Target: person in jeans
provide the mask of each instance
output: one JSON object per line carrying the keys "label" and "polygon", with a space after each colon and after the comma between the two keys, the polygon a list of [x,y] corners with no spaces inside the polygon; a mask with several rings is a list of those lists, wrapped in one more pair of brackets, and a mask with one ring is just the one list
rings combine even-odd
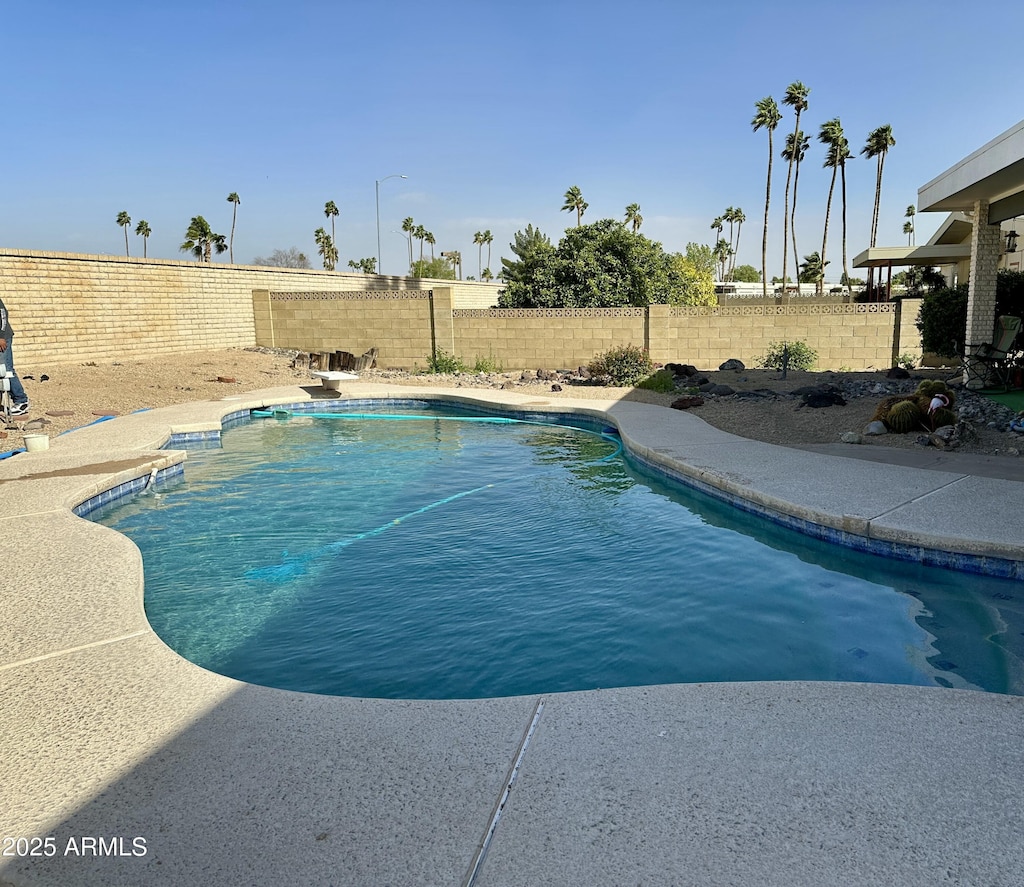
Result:
{"label": "person in jeans", "polygon": [[6,367],[6,371],[12,374],[10,381],[10,388],[12,404],[10,411],[11,416],[25,415],[29,410],[29,402],[28,397],[20,380],[14,370],[12,347],[13,331],[10,324],[8,312],[1,298],[0,301],[0,363]]}

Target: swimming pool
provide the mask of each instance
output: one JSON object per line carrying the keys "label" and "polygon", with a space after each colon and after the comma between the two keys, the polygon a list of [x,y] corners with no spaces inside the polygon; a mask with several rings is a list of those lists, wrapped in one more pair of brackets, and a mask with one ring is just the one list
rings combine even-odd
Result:
{"label": "swimming pool", "polygon": [[250,682],[313,692],[389,698],[469,698],[690,681],[807,679],[893,682],[1021,693],[1022,616],[1015,583],[903,563],[820,543],[653,476],[616,454],[617,443],[598,433],[565,427],[464,421],[471,413],[436,410],[425,403],[412,408],[425,419],[259,419],[224,432],[223,449],[191,453],[183,481],[90,515],[137,540],[146,562],[146,614],[167,644],[199,665]]}

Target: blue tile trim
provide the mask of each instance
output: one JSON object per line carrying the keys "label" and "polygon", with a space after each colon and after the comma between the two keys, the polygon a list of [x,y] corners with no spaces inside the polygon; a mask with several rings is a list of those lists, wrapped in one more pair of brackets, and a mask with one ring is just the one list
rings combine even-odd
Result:
{"label": "blue tile trim", "polygon": [[866,553],[964,572],[1009,579],[1024,580],[1024,562],[992,556],[974,555],[870,538],[781,513],[651,461],[627,449],[626,457],[659,478],[695,489],[741,510],[816,539]]}
{"label": "blue tile trim", "polygon": [[[91,512],[126,496],[132,496],[146,489],[150,483],[150,474],[145,474],[131,480],[119,484],[80,503],[72,509],[73,513],[80,517],[87,517]],[[159,485],[183,475],[185,463],[181,462],[158,470],[153,483]]]}

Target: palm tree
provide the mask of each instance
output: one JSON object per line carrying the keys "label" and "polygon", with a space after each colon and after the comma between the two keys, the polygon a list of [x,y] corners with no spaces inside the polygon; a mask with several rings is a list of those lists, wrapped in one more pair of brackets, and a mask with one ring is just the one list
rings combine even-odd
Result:
{"label": "palm tree", "polygon": [[904,233],[912,234],[910,245],[914,245],[916,241],[915,231],[914,218],[916,214],[916,209],[914,205],[909,205],[905,213],[910,229],[908,233],[905,224],[904,229]]}
{"label": "palm tree", "polygon": [[819,286],[824,277],[824,268],[827,263],[823,261],[818,252],[814,252],[809,255],[804,257],[804,261],[799,267],[799,272],[798,281],[806,283],[814,283]]}
{"label": "palm tree", "polygon": [[788,160],[794,165],[793,188],[793,200],[790,215],[790,227],[793,246],[794,261],[798,256],[795,228],[795,220],[799,172],[799,166],[805,155],[809,145],[809,138],[801,130],[787,136],[786,145],[782,153],[782,158]]}
{"label": "palm tree", "polygon": [[240,202],[239,195],[235,192],[231,192],[227,198],[227,202],[233,203],[233,209],[232,224],[229,245],[229,260],[233,265],[233,240],[234,236],[237,210],[237,206]]}
{"label": "palm tree", "polygon": [[[830,213],[836,179],[840,163],[840,142],[844,141],[842,128],[839,118],[834,118],[822,124],[819,130],[818,140],[827,147],[827,152],[823,167],[832,169],[830,184],[826,205],[822,247],[819,255],[823,263],[825,261]],[[821,293],[821,283],[817,291]]]}
{"label": "palm tree", "polygon": [[[876,158],[876,184],[871,233],[869,247],[874,247],[876,243],[880,204],[881,186],[885,157],[889,148],[896,144],[890,125],[886,124],[877,128],[870,133],[865,144],[860,153],[869,159]],[[874,284],[874,269],[869,267],[868,293],[872,293]]]}
{"label": "palm tree", "polygon": [[725,274],[726,264],[729,258],[731,250],[729,245],[724,238],[719,238],[713,251],[713,255],[719,266],[719,280],[724,280]]}
{"label": "palm tree", "polygon": [[[782,269],[783,289],[785,293],[787,260],[787,233],[790,220],[789,200],[790,186],[794,162],[799,152],[800,117],[803,110],[807,110],[808,104],[807,99],[810,89],[799,81],[795,81],[787,87],[782,103],[792,106],[795,111],[795,122],[792,139],[787,139],[786,149],[790,151],[785,193],[783,248],[783,264]],[[798,254],[794,246],[794,261],[797,262]]]}
{"label": "palm tree", "polygon": [[732,280],[735,270],[736,260],[740,239],[742,225],[746,220],[745,215],[741,208],[732,208],[732,217],[729,222],[736,222],[736,233],[735,244],[732,248],[732,260],[729,272],[729,279]]}
{"label": "palm tree", "polygon": [[485,271],[488,270],[491,262],[491,246],[494,238],[489,229],[485,229],[483,233],[483,241],[488,247],[488,262]]}
{"label": "palm tree", "polygon": [[908,236],[908,246],[911,246],[911,238],[914,232],[914,227],[912,222],[908,220],[904,223],[903,228],[903,233]]}
{"label": "palm tree", "polygon": [[773,133],[781,119],[781,114],[774,99],[770,96],[764,98],[756,103],[756,112],[751,122],[754,131],[765,128],[768,134],[768,164],[762,250],[762,274],[763,294],[766,299],[768,293],[767,256],[767,238],[773,157]]}
{"label": "palm tree", "polygon": [[474,233],[473,240],[474,245],[478,245],[478,278],[482,272],[482,246],[484,242],[483,236],[483,232],[479,231]]}
{"label": "palm tree", "polygon": [[640,212],[640,207],[638,203],[631,203],[625,209],[625,216],[624,223],[632,226],[633,233],[638,233],[643,221],[643,218]]}
{"label": "palm tree", "polygon": [[126,256],[130,255],[129,251],[128,236],[128,226],[130,225],[131,221],[129,214],[125,210],[118,213],[116,220],[117,225],[122,227],[124,230],[126,249]]}
{"label": "palm tree", "polygon": [[420,244],[420,261],[423,262],[423,255],[424,245],[427,233],[428,233],[424,226],[420,225],[417,225],[412,232],[412,236],[419,240]]}
{"label": "palm tree", "polygon": [[208,222],[201,215],[192,218],[185,235],[185,240],[179,248],[184,252],[191,252],[199,262],[210,263],[213,250],[220,254],[229,249],[224,235],[213,232]]}
{"label": "palm tree", "polygon": [[434,261],[434,246],[436,245],[436,241],[435,237],[431,232],[427,231],[424,238],[424,241],[431,246],[431,261]]}
{"label": "palm tree", "polygon": [[332,245],[336,245],[335,219],[339,215],[339,211],[334,201],[326,201],[324,211],[325,217],[329,218],[332,226],[331,235],[331,239]]}
{"label": "palm tree", "polygon": [[320,227],[314,233],[315,241],[318,247],[318,252],[322,257],[324,270],[330,271],[334,271],[338,257],[338,251],[334,245],[332,237],[328,234],[324,228]]}
{"label": "palm tree", "polygon": [[144,258],[147,258],[147,245],[148,237],[152,233],[148,222],[144,220],[140,220],[135,229],[136,235],[143,237],[144,243]]}
{"label": "palm tree", "polygon": [[561,211],[571,211],[575,210],[577,214],[577,228],[581,225],[582,216],[589,205],[583,198],[580,188],[577,186],[573,186],[564,194],[564,204]]}
{"label": "palm tree", "polygon": [[412,216],[405,218],[402,223],[401,230],[407,234],[408,239],[409,261],[410,269],[413,261],[412,248],[412,241],[413,233],[416,227]]}
{"label": "palm tree", "polygon": [[724,226],[724,216],[719,216],[714,219],[710,226],[711,229],[716,231],[716,243],[722,239],[722,234]]}

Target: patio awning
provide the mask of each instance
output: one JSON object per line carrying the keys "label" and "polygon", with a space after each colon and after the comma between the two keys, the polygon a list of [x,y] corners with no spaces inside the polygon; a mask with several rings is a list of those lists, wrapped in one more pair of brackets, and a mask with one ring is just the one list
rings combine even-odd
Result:
{"label": "patio awning", "polygon": [[970,243],[962,243],[900,247],[874,247],[863,251],[853,258],[853,268],[899,266],[934,266],[954,264],[970,257]]}

